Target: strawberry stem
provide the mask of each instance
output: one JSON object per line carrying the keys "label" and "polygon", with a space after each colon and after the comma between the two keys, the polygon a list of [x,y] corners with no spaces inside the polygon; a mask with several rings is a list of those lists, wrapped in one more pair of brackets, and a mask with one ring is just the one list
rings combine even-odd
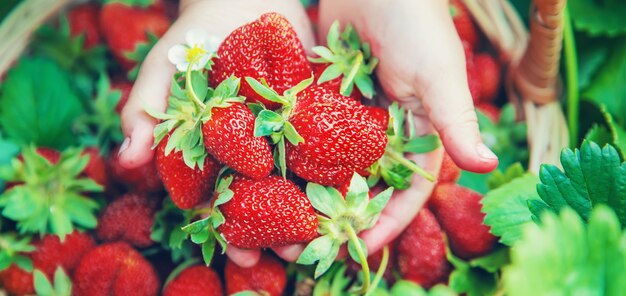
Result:
{"label": "strawberry stem", "polygon": [[435,180],[435,177],[431,174],[413,162],[407,159],[401,154],[397,152],[389,150],[386,150],[385,153],[387,156],[410,169],[412,171],[420,175],[426,179],[432,182]]}
{"label": "strawberry stem", "polygon": [[370,272],[369,267],[366,256],[361,248],[361,245],[358,237],[352,226],[346,225],[345,229],[348,235],[350,241],[355,247],[358,257],[359,257],[363,273],[363,286],[359,289],[358,294],[365,294],[369,292],[370,284]]}
{"label": "strawberry stem", "polygon": [[193,89],[191,77],[192,67],[192,65],[196,62],[194,61],[189,64],[189,65],[186,72],[185,78],[186,90],[188,94],[192,99],[201,109],[205,109],[206,105],[199,99],[197,95]]}
{"label": "strawberry stem", "polygon": [[388,263],[389,259],[389,248],[386,244],[386,246],[384,246],[383,251],[381,262],[378,269],[373,281],[371,285],[373,288],[365,294],[367,296],[371,294],[375,289],[378,285],[382,278],[387,268]]}

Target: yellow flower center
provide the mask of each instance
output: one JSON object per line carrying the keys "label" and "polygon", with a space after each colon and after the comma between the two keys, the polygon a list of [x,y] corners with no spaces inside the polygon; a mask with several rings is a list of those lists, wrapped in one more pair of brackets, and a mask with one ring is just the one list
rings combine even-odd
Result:
{"label": "yellow flower center", "polygon": [[196,44],[192,47],[187,49],[186,52],[186,62],[191,63],[198,61],[201,57],[207,53],[205,49],[200,46]]}

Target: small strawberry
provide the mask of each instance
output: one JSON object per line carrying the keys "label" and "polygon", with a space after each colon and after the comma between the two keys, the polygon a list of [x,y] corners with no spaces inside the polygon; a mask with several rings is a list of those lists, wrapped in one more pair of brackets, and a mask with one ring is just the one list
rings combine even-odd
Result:
{"label": "small strawberry", "polygon": [[429,288],[438,283],[445,282],[450,269],[446,254],[446,244],[443,233],[435,217],[428,209],[424,208],[417,215],[401,235],[398,239],[396,250],[397,252],[397,263],[398,269],[403,279],[412,281],[426,288]]}
{"label": "small strawberry", "polygon": [[219,296],[224,295],[222,284],[218,275],[215,271],[208,267],[200,265],[194,265],[196,266],[187,267],[174,277],[166,286],[163,293],[164,296]]}
{"label": "small strawberry", "polygon": [[470,259],[484,255],[491,251],[497,242],[497,238],[491,234],[488,226],[484,225],[483,221],[485,215],[481,211],[481,195],[471,190],[452,183],[443,183],[436,186],[429,200],[429,207],[435,215],[441,226],[445,230],[452,252],[457,256],[464,259]]}
{"label": "small strawberry", "polygon": [[169,155],[166,154],[166,146],[170,137],[169,135],[158,144],[156,152],[156,162],[160,177],[173,202],[181,209],[189,209],[194,207],[205,201],[209,198],[214,186],[219,171],[221,167],[218,161],[209,155],[205,156],[202,167],[191,168],[185,163],[182,152],[177,152],[171,151]]}
{"label": "small strawberry", "polygon": [[481,112],[487,116],[493,123],[498,123],[500,120],[500,116],[501,112],[499,108],[491,103],[487,102],[481,102],[476,105],[476,108]]}
{"label": "small strawberry", "polygon": [[316,81],[318,85],[322,85],[345,96],[349,96],[359,100],[363,97],[372,98],[375,93],[373,80],[371,76],[378,62],[377,58],[373,57],[368,43],[362,43],[358,34],[350,24],[346,26],[343,32],[340,32],[340,25],[337,20],[331,26],[327,35],[327,47],[317,46],[312,49],[319,57],[309,58],[312,63],[321,64],[321,68],[317,67],[315,71],[321,74],[316,75]]}
{"label": "small strawberry", "polygon": [[473,21],[470,13],[461,0],[450,0],[450,14],[452,17],[454,25],[461,40],[468,43],[471,49],[475,49],[479,41],[479,37],[477,29]]}
{"label": "small strawberry", "polygon": [[117,104],[116,105],[115,109],[118,114],[121,114],[121,112],[125,106],[128,100],[130,93],[132,89],[133,85],[132,83],[124,80],[120,81],[115,81],[111,83],[111,89],[114,90],[118,90],[121,92],[121,96]]}
{"label": "small strawberry", "polygon": [[282,263],[274,257],[268,254],[263,254],[261,258],[256,265],[248,268],[240,267],[229,259],[227,260],[224,273],[227,294],[230,295],[240,292],[247,291],[253,291],[260,295],[277,296],[283,295],[287,281],[287,277],[285,269]]}
{"label": "small strawberry", "polygon": [[[118,1],[105,4],[101,10],[99,21],[102,32],[111,51],[115,57],[125,70],[130,70],[137,65],[137,61],[129,59],[130,54],[140,49],[140,46],[150,41],[149,34],[159,37],[165,33],[169,27],[170,22],[162,10],[157,7],[151,6],[130,6],[125,3],[135,2],[130,0],[123,3]],[[138,4],[144,4],[147,1],[142,1]]]}
{"label": "small strawberry", "polygon": [[101,245],[85,254],[78,265],[73,274],[73,285],[72,294],[78,296],[86,295],[91,296],[109,295],[116,296],[128,295],[147,296],[157,295],[159,287],[159,280],[155,271],[151,264],[147,261],[135,250],[128,244],[120,242]]}
{"label": "small strawberry", "polygon": [[[209,78],[209,84],[214,87],[233,75],[237,77],[251,77],[258,80],[263,80],[280,94],[307,78],[311,76],[311,69],[305,55],[304,49],[295,31],[289,22],[282,16],[276,13],[268,13],[263,15],[258,19],[234,30],[223,42],[220,46],[217,53],[218,58],[214,60],[213,70]],[[268,101],[251,89],[247,82],[242,82],[240,94],[247,98],[248,102],[260,102],[270,109],[275,109],[281,106],[275,102]]]}
{"label": "small strawberry", "polygon": [[155,207],[155,202],[151,201],[147,197],[134,194],[127,194],[109,203],[100,216],[96,234],[99,239],[106,242],[124,241],[136,247],[141,248],[148,247],[154,243],[151,238],[151,230],[154,223]]}
{"label": "small strawberry", "polygon": [[151,161],[139,167],[131,169],[128,169],[122,166],[119,162],[118,155],[119,147],[116,147],[111,153],[110,159],[108,163],[109,171],[111,174],[111,178],[121,184],[123,184],[130,189],[143,194],[146,194],[158,192],[164,187],[159,177],[155,162]]}
{"label": "small strawberry", "polygon": [[[272,176],[259,180],[253,180],[237,174],[228,188],[234,193],[232,199],[219,207],[225,219],[224,224],[220,225],[218,230],[227,242],[238,248],[265,248],[283,246],[299,243],[308,242],[317,235],[317,220],[312,207],[306,195],[298,189],[296,185],[289,181],[277,176]],[[219,194],[216,198],[220,198]]]}
{"label": "small strawberry", "polygon": [[460,176],[460,169],[451,158],[448,153],[444,151],[442,163],[437,180],[440,183],[449,182],[456,183]]}
{"label": "small strawberry", "polygon": [[89,161],[83,172],[84,172],[84,175],[90,178],[100,185],[106,187],[108,184],[108,177],[106,163],[97,147],[88,147],[83,150],[82,155],[89,155]]}
{"label": "small strawberry", "polygon": [[100,9],[95,3],[88,3],[74,7],[69,11],[67,16],[69,23],[71,36],[76,37],[84,34],[85,41],[83,45],[85,49],[89,49],[101,43],[102,40],[99,26],[98,17]]}
{"label": "small strawberry", "polygon": [[374,226],[378,220],[381,212],[391,197],[393,188],[389,188],[370,199],[369,194],[369,187],[365,179],[357,174],[353,174],[349,189],[345,197],[336,189],[332,187],[326,187],[313,183],[307,183],[306,192],[314,208],[319,212],[318,216],[319,224],[318,231],[320,236],[310,242],[299,257],[296,263],[309,265],[318,262],[315,272],[315,278],[319,277],[327,271],[337,256],[341,245],[347,243],[348,252],[351,258],[363,267],[363,286],[359,293],[368,293],[370,281],[370,272],[367,260],[367,249],[364,242],[357,235],[361,232]]}
{"label": "small strawberry", "polygon": [[4,288],[11,295],[29,295],[34,294],[35,290],[34,291],[33,278],[32,273],[28,272],[21,268],[16,265],[12,265],[5,269],[0,272],[0,287]]}
{"label": "small strawberry", "polygon": [[475,56],[473,62],[476,69],[477,76],[477,80],[479,80],[481,85],[480,102],[493,102],[496,98],[500,89],[501,73],[499,64],[491,54],[482,53]]}

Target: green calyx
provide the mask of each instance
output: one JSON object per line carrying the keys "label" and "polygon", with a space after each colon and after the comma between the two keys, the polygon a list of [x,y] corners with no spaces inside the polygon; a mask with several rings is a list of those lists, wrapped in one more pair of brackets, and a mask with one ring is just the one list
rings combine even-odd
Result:
{"label": "green calyx", "polygon": [[[214,89],[207,86],[207,77],[204,69],[200,71],[191,71],[191,65],[187,73],[175,75],[172,81],[168,103],[168,107],[165,113],[159,112],[147,106],[143,108],[153,117],[163,121],[154,128],[154,139],[153,150],[170,133],[165,149],[165,156],[169,155],[173,151],[182,151],[184,161],[187,166],[193,169],[197,166],[200,170],[204,169],[204,160],[208,154],[203,143],[202,124],[211,119],[211,109],[216,108],[225,108],[236,102],[244,103],[245,97],[237,96],[241,80],[232,76],[222,82]],[[184,80],[180,79],[184,76]]]}
{"label": "green calyx", "polygon": [[318,262],[315,272],[316,278],[325,273],[336,258],[341,245],[347,242],[348,250],[352,259],[363,266],[364,277],[363,286],[359,289],[361,293],[366,293],[370,286],[370,275],[367,263],[367,249],[363,240],[356,235],[360,232],[373,227],[390,198],[393,191],[391,187],[369,200],[369,188],[365,179],[357,174],[353,174],[348,192],[344,198],[338,190],[332,187],[326,187],[313,183],[307,185],[306,192],[314,208],[323,214],[318,216],[319,223],[318,230],[320,236],[311,242],[305,249],[296,262],[302,264],[312,264]]}
{"label": "green calyx", "polygon": [[116,3],[120,3],[133,7],[138,7],[145,8],[149,7],[155,3],[155,0],[104,0],[105,5],[108,4]]}
{"label": "green calyx", "polygon": [[85,196],[85,194],[103,191],[102,187],[89,178],[80,177],[89,160],[89,156],[81,156],[81,149],[69,149],[61,153],[59,161],[55,164],[51,163],[37,152],[35,147],[30,147],[22,151],[23,160],[13,159],[11,165],[0,168],[0,178],[18,184],[0,195],[0,206],[3,216],[16,222],[21,233],[37,233],[41,235],[52,233],[58,235],[62,240],[78,226],[91,229],[96,227],[97,221],[94,211],[100,206],[93,200]]}
{"label": "green calyx", "polygon": [[275,111],[269,110],[258,104],[252,104],[251,108],[256,116],[254,131],[254,137],[269,136],[273,144],[276,145],[274,153],[276,165],[282,173],[284,178],[286,175],[285,146],[285,139],[293,145],[297,145],[305,141],[298,133],[293,125],[288,121],[296,103],[297,95],[313,83],[313,77],[304,80],[293,87],[287,90],[281,95],[271,88],[263,78],[260,82],[255,79],[247,76],[245,79],[254,91],[266,99],[272,102],[280,103],[282,107]]}
{"label": "green calyx", "polygon": [[[121,128],[120,116],[116,111],[116,107],[121,98],[121,90],[111,90],[109,78],[105,73],[101,73],[96,85],[97,94],[92,105],[92,114],[85,114],[81,119],[85,124],[79,126],[85,130],[81,130],[85,136],[83,136],[83,143],[89,143],[88,145],[97,146],[102,155],[108,155],[110,151],[110,147],[114,144],[121,143],[124,139]],[[95,136],[89,135],[92,130],[97,131]]]}
{"label": "green calyx", "polygon": [[150,32],[146,32],[147,41],[143,42],[138,42],[135,46],[134,51],[130,52],[125,52],[124,55],[127,59],[134,61],[136,64],[127,74],[127,78],[131,81],[135,81],[138,75],[141,65],[151,50],[158,41],[159,37]]}
{"label": "green calyx", "polygon": [[341,34],[339,21],[335,21],[330,28],[327,37],[327,47],[321,46],[317,46],[312,49],[319,57],[317,58],[308,58],[313,63],[331,64],[324,71],[319,78],[317,83],[321,84],[339,77],[343,76],[340,88],[340,93],[345,96],[349,96],[352,92],[355,85],[366,98],[372,98],[375,93],[373,81],[371,76],[378,62],[378,58],[372,57],[370,47],[368,43],[362,43],[357,33],[349,23]]}
{"label": "green calyx", "polygon": [[14,234],[7,233],[7,234],[0,235],[0,272],[8,268],[13,264],[15,264],[19,267],[29,272],[33,271],[33,265],[31,259],[22,254],[35,251],[35,247],[30,244],[30,237],[19,237]]}
{"label": "green calyx", "polygon": [[47,277],[41,270],[35,269],[33,275],[33,282],[36,294],[42,296],[72,296],[72,283],[68,275],[64,271],[62,267],[58,266],[55,272],[53,282],[51,282]]}
{"label": "green calyx", "polygon": [[[196,210],[198,214],[208,215],[206,217],[182,227],[183,231],[189,234],[192,242],[201,246],[204,263],[209,266],[214,255],[216,242],[220,244],[222,250],[222,254],[225,254],[227,243],[216,229],[226,221],[218,207],[233,199],[234,193],[229,187],[233,180],[233,175],[223,178],[219,177],[216,186],[215,195],[216,197],[211,207],[206,209]],[[221,175],[224,175],[227,170],[222,170]]]}
{"label": "green calyx", "polygon": [[[440,146],[440,139],[435,135],[417,136],[413,116],[411,112],[399,107],[397,103],[393,103],[389,108],[390,119],[387,131],[388,143],[384,155],[368,169],[370,173],[368,180],[369,186],[374,186],[382,178],[388,185],[400,190],[408,189],[411,185],[411,180],[414,173],[418,174],[430,181],[434,181],[435,177],[413,162],[404,157],[404,153],[415,153],[417,154],[426,153],[434,150]],[[410,126],[407,132],[405,126]]]}
{"label": "green calyx", "polygon": [[172,262],[176,263],[193,258],[193,244],[188,240],[189,234],[183,231],[182,227],[190,223],[192,218],[196,215],[194,210],[189,211],[181,210],[172,202],[171,198],[164,199],[162,208],[155,215],[151,235],[152,240],[160,244],[163,249],[168,250],[171,254]]}

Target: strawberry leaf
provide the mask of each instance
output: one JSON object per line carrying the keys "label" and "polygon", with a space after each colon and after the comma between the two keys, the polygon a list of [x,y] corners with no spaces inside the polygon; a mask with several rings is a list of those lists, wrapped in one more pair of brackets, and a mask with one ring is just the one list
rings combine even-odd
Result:
{"label": "strawberry leaf", "polygon": [[285,122],[282,116],[273,111],[267,110],[262,110],[258,115],[255,121],[254,134],[255,138],[256,137],[268,136],[274,133],[282,131]]}
{"label": "strawberry leaf", "polygon": [[[593,142],[584,141],[579,150],[564,149],[561,154],[561,162],[564,172],[552,165],[543,165],[540,170],[541,183],[537,187],[537,191],[542,200],[550,210],[558,213],[564,207],[568,206],[572,208],[586,221],[589,217],[592,206],[603,203],[615,210],[622,224],[626,226],[626,174],[626,163],[622,163],[616,149],[609,145],[602,148]],[[541,213],[540,208],[533,208],[533,215],[538,218]]]}
{"label": "strawberry leaf", "polygon": [[[131,81],[135,81],[139,73],[142,64],[148,54],[154,46],[159,41],[159,37],[149,32],[146,32],[147,42],[137,42],[135,45],[135,50],[132,52],[126,52],[125,55],[129,60],[137,62],[136,64],[128,73],[127,78]],[[144,1],[153,1],[151,0],[141,0]]]}
{"label": "strawberry leaf", "polygon": [[509,167],[503,172],[499,170],[494,171],[487,179],[487,187],[491,190],[495,189],[508,183],[522,176],[526,173],[523,167],[520,163],[515,163]]}
{"label": "strawberry leaf", "polygon": [[578,0],[567,4],[570,11],[575,27],[580,30],[590,33],[592,35],[599,35],[616,36],[626,33],[626,21],[623,17],[626,13],[626,6],[621,2],[617,0],[598,1],[588,0]]}
{"label": "strawberry leaf", "polygon": [[71,296],[72,284],[70,279],[64,271],[62,267],[57,267],[57,268],[54,274],[54,287],[48,279],[46,275],[41,271],[37,269],[33,272],[34,287],[37,295],[44,296]]}
{"label": "strawberry leaf", "polygon": [[497,274],[489,272],[480,268],[473,267],[468,263],[456,257],[448,250],[447,254],[449,262],[454,266],[454,269],[450,275],[449,280],[449,285],[456,293],[463,294],[470,296],[484,296],[495,295],[497,289],[498,279]]}
{"label": "strawberry leaf", "polygon": [[29,272],[33,269],[32,261],[27,257],[22,254],[35,251],[35,247],[30,244],[30,237],[19,237],[10,233],[0,235],[0,271],[1,271],[7,268],[12,264],[16,264],[23,269]]}
{"label": "strawberry leaf", "polygon": [[567,295],[622,295],[626,288],[626,274],[621,272],[626,264],[626,234],[621,229],[619,220],[614,211],[601,204],[592,210],[586,225],[576,211],[565,206],[558,215],[548,211],[542,213],[540,225],[530,224],[525,227],[524,236],[511,250],[511,264],[505,268],[503,274],[504,292],[508,295],[543,295],[557,292]]}
{"label": "strawberry leaf", "polygon": [[191,259],[192,255],[192,249],[193,245],[188,240],[189,234],[182,230],[182,226],[189,224],[194,211],[185,211],[181,210],[168,198],[164,199],[162,209],[155,214],[155,222],[152,229],[151,235],[151,239],[156,242],[160,243],[163,249],[170,251],[172,260],[175,263]]}

